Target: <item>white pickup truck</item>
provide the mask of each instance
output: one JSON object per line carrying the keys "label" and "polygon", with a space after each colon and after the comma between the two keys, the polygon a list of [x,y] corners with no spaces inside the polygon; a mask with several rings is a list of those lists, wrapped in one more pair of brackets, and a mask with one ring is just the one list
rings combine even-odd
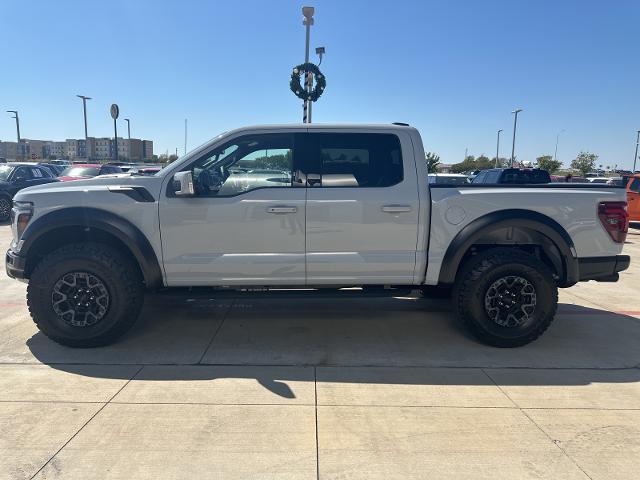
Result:
{"label": "white pickup truck", "polygon": [[618,272],[628,267],[629,257],[621,254],[628,227],[624,188],[585,184],[511,185],[474,184],[456,185],[428,184],[422,140],[417,130],[404,124],[385,125],[307,125],[247,127],[222,134],[152,176],[117,175],[27,188],[15,196],[12,212],[13,240],[5,258],[8,275],[28,281],[27,298],[32,318],[43,333],[60,343],[81,348],[109,343],[129,329],[140,312],[145,290],[189,286],[238,288],[301,287],[327,288],[362,287],[365,292],[393,292],[397,289],[420,289],[425,294],[451,292],[456,316],[482,341],[499,347],[523,346],[546,331],[557,310],[557,287],[568,287],[585,280],[617,281]]}

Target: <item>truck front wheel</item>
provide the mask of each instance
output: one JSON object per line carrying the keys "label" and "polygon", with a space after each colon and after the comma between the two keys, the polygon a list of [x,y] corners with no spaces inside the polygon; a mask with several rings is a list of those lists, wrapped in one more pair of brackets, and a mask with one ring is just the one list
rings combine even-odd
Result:
{"label": "truck front wheel", "polygon": [[550,269],[537,258],[523,251],[511,248],[494,248],[473,257],[464,265],[458,276],[453,294],[454,306],[457,318],[465,325],[472,334],[482,341],[490,345],[500,347],[515,347],[525,345],[535,340],[548,328],[556,313],[558,297],[557,286]]}
{"label": "truck front wheel", "polygon": [[42,333],[58,343],[73,347],[94,347],[110,343],[122,335],[134,324],[142,307],[144,294],[141,274],[133,261],[107,245],[95,243],[78,243],[65,246],[47,255],[39,262],[31,275],[27,291],[27,302],[32,318]]}

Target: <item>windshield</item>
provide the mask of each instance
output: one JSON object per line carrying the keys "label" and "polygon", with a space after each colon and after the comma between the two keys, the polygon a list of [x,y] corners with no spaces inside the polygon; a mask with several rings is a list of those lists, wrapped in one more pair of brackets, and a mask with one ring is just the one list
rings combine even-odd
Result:
{"label": "windshield", "polygon": [[7,181],[11,173],[14,169],[15,167],[7,165],[0,165],[0,181]]}
{"label": "windshield", "polygon": [[79,177],[86,176],[97,176],[99,173],[99,168],[95,167],[69,167],[62,172],[61,176]]}

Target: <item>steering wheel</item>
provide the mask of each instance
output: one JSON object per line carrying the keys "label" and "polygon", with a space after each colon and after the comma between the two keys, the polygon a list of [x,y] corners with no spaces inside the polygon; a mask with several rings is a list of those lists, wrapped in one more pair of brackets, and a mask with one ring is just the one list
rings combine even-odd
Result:
{"label": "steering wheel", "polygon": [[203,189],[205,194],[219,191],[226,179],[224,174],[217,169],[206,169],[201,171],[197,179],[199,186]]}

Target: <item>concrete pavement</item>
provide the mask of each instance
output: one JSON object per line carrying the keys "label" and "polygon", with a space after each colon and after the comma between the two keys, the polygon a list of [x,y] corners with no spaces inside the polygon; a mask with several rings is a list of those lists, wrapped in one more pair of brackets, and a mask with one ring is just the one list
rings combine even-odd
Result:
{"label": "concrete pavement", "polygon": [[[190,298],[157,294],[147,300],[141,320],[123,340],[109,347],[81,350],[62,348],[39,333],[26,313],[23,285],[0,276],[0,479],[47,478],[83,479],[188,478],[306,479],[437,478],[557,478],[628,479],[640,469],[640,294],[639,231],[632,231],[625,252],[632,254],[632,265],[617,284],[585,283],[561,292],[560,312],[551,328],[537,343],[519,349],[496,349],[480,345],[453,324],[448,302],[408,297],[377,299],[347,299],[288,294],[275,296],[201,295]],[[9,244],[9,227],[0,225],[0,248]]]}

